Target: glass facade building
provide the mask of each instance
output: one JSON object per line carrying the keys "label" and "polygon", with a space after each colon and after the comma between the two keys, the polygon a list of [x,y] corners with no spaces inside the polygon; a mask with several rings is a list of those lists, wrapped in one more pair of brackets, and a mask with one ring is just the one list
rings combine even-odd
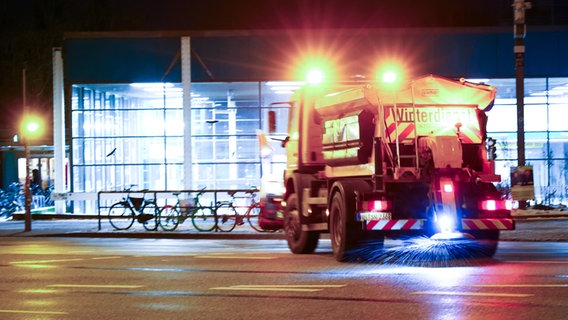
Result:
{"label": "glass facade building", "polygon": [[[122,190],[133,185],[138,189],[165,190],[180,190],[184,188],[184,139],[191,140],[191,185],[193,189],[241,189],[259,185],[261,176],[267,173],[279,174],[285,166],[285,153],[274,139],[274,154],[269,164],[261,158],[256,130],[268,131],[268,110],[276,111],[279,132],[270,137],[277,139],[285,137],[287,114],[286,105],[276,103],[289,99],[293,83],[270,81],[264,82],[191,83],[191,137],[184,137],[184,128],[181,84],[171,83],[89,84],[72,85],[72,165],[71,169],[73,192],[90,192]],[[534,166],[536,202],[562,203],[568,196],[568,126],[564,120],[568,115],[568,78],[533,78],[525,80],[525,164]],[[489,113],[488,136],[498,140],[498,150],[496,162],[497,173],[502,176],[504,187],[510,185],[510,169],[517,165],[517,120],[515,79],[477,79],[498,88],[496,103]]]}
{"label": "glass facade building", "polygon": [[[566,120],[568,116],[568,78],[525,78],[524,119],[525,143],[525,164],[533,167],[534,173],[535,203],[555,204],[565,203],[568,198],[568,124]],[[511,167],[517,166],[517,107],[515,87],[515,79],[492,79],[487,82],[498,89],[495,105],[489,115],[488,127],[489,135],[497,140],[498,151],[496,160],[497,172],[502,175],[504,187],[510,186],[510,175]]]}
{"label": "glass facade building", "polygon": [[[137,189],[164,190],[184,190],[184,128],[181,84],[163,83],[132,83],[128,84],[97,84],[72,86],[72,165],[71,169],[73,192],[119,191],[133,186]],[[276,82],[233,82],[229,83],[194,83],[191,87],[191,137],[192,158],[191,163],[191,189],[245,189],[259,186],[263,170],[270,172],[284,167],[283,148],[274,148],[273,160],[268,163],[261,161],[257,130],[266,131],[268,110],[272,110],[283,115],[282,106],[272,106],[273,102],[286,100],[291,93],[290,88]],[[287,117],[282,116],[278,127],[285,130]],[[87,204],[86,211],[95,207]]]}

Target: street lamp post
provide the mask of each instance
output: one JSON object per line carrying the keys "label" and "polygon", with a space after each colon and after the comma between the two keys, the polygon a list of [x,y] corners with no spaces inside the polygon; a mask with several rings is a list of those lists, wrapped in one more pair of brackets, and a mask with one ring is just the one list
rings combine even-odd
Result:
{"label": "street lamp post", "polygon": [[25,221],[25,231],[28,232],[32,230],[32,226],[31,222],[32,218],[31,213],[31,205],[32,199],[30,187],[31,183],[30,179],[31,175],[30,147],[29,144],[31,139],[40,135],[43,128],[41,124],[41,118],[25,114],[20,130],[25,149],[26,169],[24,187],[25,209],[25,213],[24,217]]}
{"label": "street lamp post", "polygon": [[514,16],[514,49],[515,57],[516,79],[517,114],[517,144],[518,166],[525,166],[525,148],[524,125],[524,57],[525,49],[524,40],[526,33],[525,14],[525,10],[531,8],[531,3],[523,0],[514,0],[513,6]]}
{"label": "street lamp post", "polygon": [[24,231],[28,232],[32,230],[32,226],[31,221],[32,220],[31,213],[31,206],[32,198],[31,200],[30,179],[30,153],[28,139],[27,137],[24,137],[25,159],[25,163],[26,171],[24,187],[25,211],[24,220],[25,218],[25,229]]}

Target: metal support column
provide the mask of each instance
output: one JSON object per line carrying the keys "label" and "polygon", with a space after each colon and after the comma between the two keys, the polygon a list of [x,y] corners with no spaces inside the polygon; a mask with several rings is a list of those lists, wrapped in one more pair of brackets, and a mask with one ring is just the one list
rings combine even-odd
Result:
{"label": "metal support column", "polygon": [[[53,66],[53,123],[54,125],[53,130],[54,160],[55,164],[54,171],[54,193],[64,193],[66,188],[65,183],[66,172],[65,159],[65,117],[64,94],[63,69],[62,52],[62,48],[53,48],[52,56]],[[62,214],[66,212],[66,200],[55,200],[55,213]]]}
{"label": "metal support column", "polygon": [[191,54],[190,37],[181,37],[181,74],[183,93],[183,105],[184,139],[184,189],[188,190],[193,189],[193,177],[192,172],[193,168],[192,163],[193,159],[192,154],[192,128],[191,105]]}

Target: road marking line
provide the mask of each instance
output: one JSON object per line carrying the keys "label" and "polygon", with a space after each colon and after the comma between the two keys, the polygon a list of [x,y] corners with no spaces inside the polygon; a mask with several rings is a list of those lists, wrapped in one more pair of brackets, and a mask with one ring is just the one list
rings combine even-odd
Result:
{"label": "road marking line", "polygon": [[52,285],[48,285],[48,287],[70,288],[125,288],[129,289],[134,288],[141,288],[146,286],[140,285],[87,285],[67,284],[54,284]]}
{"label": "road marking line", "polygon": [[263,287],[267,287],[274,288],[272,287],[293,288],[339,288],[348,286],[344,284],[343,284],[340,284],[336,285],[236,285],[231,287],[255,287],[259,288]]}
{"label": "road marking line", "polygon": [[568,264],[568,261],[552,261],[554,260],[546,261],[536,261],[538,260],[532,261],[516,261],[512,260],[507,262],[514,263],[518,263],[537,264]]}
{"label": "road marking line", "polygon": [[9,313],[28,314],[34,314],[57,315],[65,315],[69,313],[67,312],[47,311],[41,311],[21,310],[0,310],[0,313]]}
{"label": "road marking line", "polygon": [[281,288],[271,287],[273,288],[265,287],[260,288],[256,287],[245,287],[247,288],[241,287],[215,287],[209,289],[214,290],[230,290],[251,291],[283,291],[304,292],[315,292],[324,290],[322,289],[318,289],[298,288]]}
{"label": "road marking line", "polygon": [[444,295],[467,296],[476,296],[499,297],[527,297],[534,296],[534,294],[525,294],[503,293],[491,293],[469,292],[461,292],[433,291],[429,291],[427,292],[413,292],[410,294],[423,295]]}
{"label": "road marking line", "polygon": [[15,265],[22,264],[36,264],[45,263],[60,262],[79,261],[86,260],[82,258],[75,258],[73,259],[61,259],[41,260],[34,260],[20,261],[10,262],[10,263]]}
{"label": "road marking line", "polygon": [[[10,262],[10,264],[17,265],[38,264],[45,263],[66,262],[77,261],[81,261],[88,260],[85,258],[73,258],[71,259],[58,259],[40,260],[36,260],[16,261]],[[95,257],[90,258],[88,259],[92,260],[117,259],[122,257],[112,256],[108,256],[110,257]]]}
{"label": "road marking line", "polygon": [[259,260],[263,260],[276,259],[276,257],[271,257],[251,256],[240,256],[220,255],[216,255],[212,254],[214,255],[197,255],[192,257],[195,258],[200,258],[221,259],[246,259]]}
{"label": "road marking line", "polygon": [[347,286],[345,285],[234,285],[236,286],[224,287],[214,287],[209,289],[214,290],[230,290],[253,291],[283,291],[306,292],[314,292],[321,291],[327,288],[339,288]]}
{"label": "road marking line", "polygon": [[475,287],[546,287],[568,287],[568,284],[500,284],[481,284],[479,285],[472,285]]}

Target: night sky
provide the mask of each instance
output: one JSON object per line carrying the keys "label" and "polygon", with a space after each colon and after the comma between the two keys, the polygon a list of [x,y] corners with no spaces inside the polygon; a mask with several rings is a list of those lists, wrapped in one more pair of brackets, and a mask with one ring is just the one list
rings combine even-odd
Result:
{"label": "night sky", "polygon": [[[201,30],[286,29],[349,28],[386,28],[508,26],[512,26],[512,0],[395,0],[207,0],[25,0],[0,0],[0,115],[0,144],[6,144],[6,140],[15,131],[22,108],[22,69],[26,68],[26,100],[31,109],[52,117],[52,93],[51,52],[52,47],[61,46],[64,32],[81,31]],[[527,14],[529,25],[568,25],[568,1],[558,0],[534,0],[532,9]]]}

